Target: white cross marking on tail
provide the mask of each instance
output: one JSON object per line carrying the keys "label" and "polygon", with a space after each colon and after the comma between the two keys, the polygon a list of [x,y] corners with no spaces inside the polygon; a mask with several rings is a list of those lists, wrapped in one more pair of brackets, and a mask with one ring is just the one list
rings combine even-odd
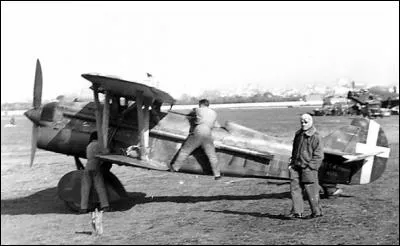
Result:
{"label": "white cross marking on tail", "polygon": [[[370,119],[369,125],[366,144],[360,143],[356,143],[356,153],[360,153],[364,154],[378,152],[382,152],[376,156],[380,157],[389,158],[390,148],[378,146],[376,145],[379,133],[380,125],[374,121]],[[366,158],[366,161],[362,167],[361,172],[360,184],[365,184],[370,182],[371,174],[374,160],[374,156],[370,156]]]}

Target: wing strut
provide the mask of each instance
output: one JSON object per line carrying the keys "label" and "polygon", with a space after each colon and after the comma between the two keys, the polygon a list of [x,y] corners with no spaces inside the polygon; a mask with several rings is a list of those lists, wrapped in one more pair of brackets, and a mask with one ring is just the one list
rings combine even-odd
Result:
{"label": "wing strut", "polygon": [[108,133],[109,113],[109,95],[107,91],[105,93],[105,99],[104,103],[103,112],[101,110],[99,98],[98,94],[99,92],[98,88],[99,87],[94,84],[93,85],[93,90],[95,103],[96,107],[95,111],[96,119],[96,124],[98,139],[99,144],[103,154],[107,154],[109,151],[108,152],[107,139]]}
{"label": "wing strut", "polygon": [[105,91],[105,96],[103,112],[102,132],[103,134],[103,146],[106,153],[109,153],[108,144],[108,133],[109,127],[110,109],[110,93],[107,91]]}
{"label": "wing strut", "polygon": [[[167,93],[161,90],[140,83],[127,81],[111,77],[88,74],[82,74],[83,77],[91,82],[96,106],[96,125],[99,141],[103,150],[103,154],[108,154],[110,151],[108,143],[115,132],[114,128],[112,135],[108,134],[109,128],[109,123],[115,121],[115,117],[118,117],[120,113],[110,104],[111,99],[120,106],[121,101],[118,99],[123,98],[125,99],[125,107],[128,107],[122,113],[122,117],[130,111],[129,100],[135,100],[136,102],[137,111],[139,150],[139,159],[146,161],[148,161],[150,152],[149,143],[149,135],[150,131],[149,127],[150,123],[150,112],[149,108],[155,101],[162,102],[168,102],[172,105],[175,101],[175,99]],[[98,93],[105,93],[105,101],[103,110],[101,110]],[[122,126],[122,121],[116,124]],[[131,108],[133,111],[134,107]]]}
{"label": "wing strut", "polygon": [[144,103],[143,91],[138,91],[136,95],[136,97],[138,124],[139,128],[138,131],[140,138],[140,159],[145,160],[149,160],[148,156],[149,154],[149,105],[145,104]]}

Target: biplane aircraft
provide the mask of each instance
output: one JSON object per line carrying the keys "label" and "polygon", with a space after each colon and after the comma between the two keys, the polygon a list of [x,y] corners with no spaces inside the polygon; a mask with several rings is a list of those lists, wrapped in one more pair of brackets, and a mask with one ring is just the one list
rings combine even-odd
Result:
{"label": "biplane aircraft", "polygon": [[[58,195],[73,210],[79,209],[80,199],[80,181],[83,167],[78,158],[86,158],[85,150],[91,134],[97,133],[102,149],[102,154],[97,156],[101,160],[115,164],[162,171],[168,171],[187,136],[191,126],[191,120],[185,114],[172,111],[175,99],[167,93],[159,89],[136,82],[131,82],[116,78],[92,74],[82,74],[82,77],[89,81],[93,90],[94,102],[51,102],[41,106],[42,82],[42,73],[39,60],[37,60],[34,90],[33,108],[24,113],[33,123],[31,161],[32,166],[36,148],[74,156],[77,169],[66,174],[58,182]],[[319,172],[320,183],[355,185],[371,183],[379,178],[385,170],[390,151],[387,139],[383,130],[377,122],[363,118],[352,119],[351,124],[335,131],[324,138],[324,160]],[[221,170],[223,176],[289,180],[288,164],[292,148],[290,143],[228,120],[222,127],[214,128],[212,133]],[[213,175],[207,157],[200,148],[193,152],[179,172],[203,175]],[[116,176],[109,172],[104,175],[110,202],[119,201],[128,195]],[[90,205],[95,206],[98,200],[96,194],[92,192]],[[160,110],[161,104],[171,104],[170,110]],[[104,102],[100,102],[99,93],[104,94]],[[127,149],[134,150],[132,154],[127,154]]]}

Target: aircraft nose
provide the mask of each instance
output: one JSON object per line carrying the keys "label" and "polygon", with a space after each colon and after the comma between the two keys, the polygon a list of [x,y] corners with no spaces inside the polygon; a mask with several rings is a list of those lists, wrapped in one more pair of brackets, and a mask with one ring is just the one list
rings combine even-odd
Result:
{"label": "aircraft nose", "polygon": [[39,124],[40,118],[40,110],[38,109],[33,109],[35,108],[31,109],[25,112],[24,115],[34,123],[37,124]]}

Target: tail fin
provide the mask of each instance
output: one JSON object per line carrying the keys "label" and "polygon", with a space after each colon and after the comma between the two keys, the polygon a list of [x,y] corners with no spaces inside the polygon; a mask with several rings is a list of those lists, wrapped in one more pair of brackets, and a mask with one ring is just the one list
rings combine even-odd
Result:
{"label": "tail fin", "polygon": [[[365,184],[370,183],[378,179],[383,173],[386,167],[390,152],[388,141],[383,130],[376,121],[364,118],[356,118],[351,122],[350,126],[343,127],[324,138],[324,147],[325,157],[323,167],[324,172],[321,176],[321,179],[333,182],[333,178],[338,171],[342,169],[341,177],[346,173],[346,177],[337,183],[358,184]],[[332,174],[326,174],[330,172]]]}

